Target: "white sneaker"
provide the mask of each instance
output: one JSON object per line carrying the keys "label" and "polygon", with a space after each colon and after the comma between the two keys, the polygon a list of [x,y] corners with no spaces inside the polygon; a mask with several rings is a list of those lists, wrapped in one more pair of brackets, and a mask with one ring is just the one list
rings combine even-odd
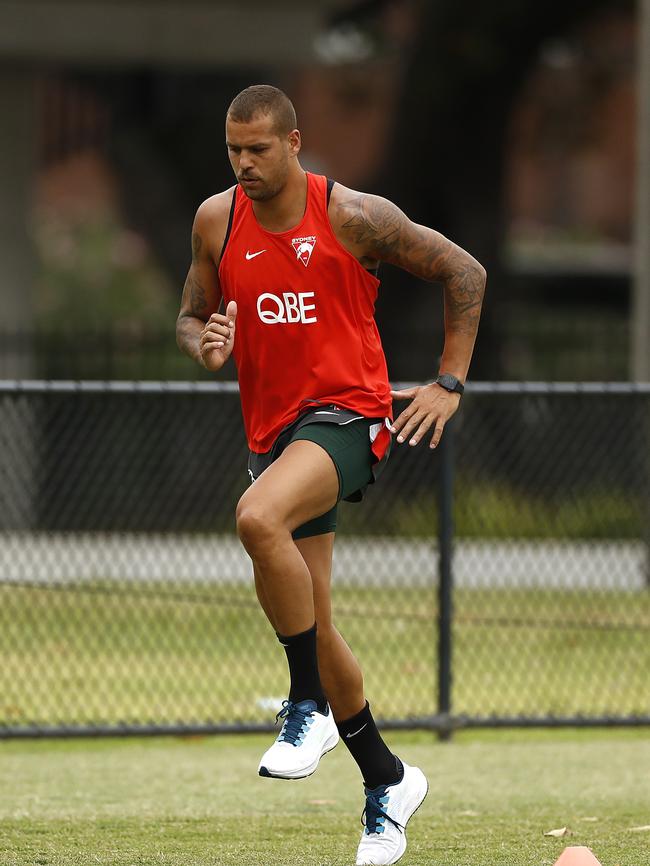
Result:
{"label": "white sneaker", "polygon": [[278,738],[262,757],[258,770],[260,776],[287,779],[299,779],[309,776],[315,771],[322,756],[333,749],[339,741],[339,734],[328,704],[325,713],[318,712],[316,703],[312,700],[305,700],[296,704],[288,700],[283,702],[282,708],[275,719],[284,718],[284,723]]}
{"label": "white sneaker", "polygon": [[403,763],[404,773],[401,782],[372,789],[366,789],[365,826],[357,852],[356,866],[385,866],[396,863],[404,854],[406,847],[406,826],[410,818],[422,803],[428,791],[428,782],[420,769]]}

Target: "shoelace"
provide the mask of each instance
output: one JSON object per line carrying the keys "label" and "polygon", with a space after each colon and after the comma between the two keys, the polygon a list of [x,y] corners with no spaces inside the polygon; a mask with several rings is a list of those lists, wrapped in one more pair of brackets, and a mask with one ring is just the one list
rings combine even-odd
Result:
{"label": "shoelace", "polygon": [[400,833],[403,832],[404,827],[388,815],[384,808],[387,804],[389,800],[386,787],[370,790],[366,790],[366,803],[361,818],[361,822],[366,828],[366,834],[380,833],[384,833],[384,819],[388,820],[397,828]]}
{"label": "shoelace", "polygon": [[299,745],[303,734],[309,728],[311,713],[302,709],[296,704],[289,700],[285,700],[282,704],[282,708],[276,716],[276,722],[281,718],[285,720],[283,727],[278,739],[282,741],[287,742],[294,746]]}

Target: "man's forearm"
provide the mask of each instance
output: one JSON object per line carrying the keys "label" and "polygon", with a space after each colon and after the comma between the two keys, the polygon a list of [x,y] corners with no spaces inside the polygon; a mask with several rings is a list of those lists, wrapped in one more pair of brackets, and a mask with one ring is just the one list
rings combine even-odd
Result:
{"label": "man's forearm", "polygon": [[447,277],[444,283],[444,303],[445,343],[440,365],[440,372],[450,373],[465,382],[469,368],[478,328],[486,281],[486,271],[474,258],[468,257],[469,260]]}
{"label": "man's forearm", "polygon": [[178,347],[200,365],[205,367],[200,348],[200,338],[206,323],[196,317],[184,315],[178,318],[176,326],[176,339]]}

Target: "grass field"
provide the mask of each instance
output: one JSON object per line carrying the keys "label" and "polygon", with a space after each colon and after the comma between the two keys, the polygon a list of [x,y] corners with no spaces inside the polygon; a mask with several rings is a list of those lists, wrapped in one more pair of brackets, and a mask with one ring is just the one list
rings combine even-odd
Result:
{"label": "grass field", "polygon": [[[353,863],[361,825],[362,794],[356,769],[342,744],[326,758],[313,778],[293,783],[258,778],[255,767],[269,737],[229,737],[215,738],[16,742],[0,742],[0,863],[4,866],[230,866],[348,866]],[[388,734],[388,742],[405,759],[422,767],[430,779],[430,794],[409,828],[409,845],[403,866],[551,866],[566,845],[588,845],[604,866],[646,866],[650,861],[650,830],[633,830],[650,824],[650,732],[644,730],[465,732],[445,745],[424,734]],[[572,834],[561,839],[543,837],[545,831],[567,826]]]}
{"label": "grass field", "polygon": [[[74,589],[0,585],[0,724],[113,724],[120,721],[270,721],[274,716],[265,700],[285,697],[287,678],[285,658],[249,586],[100,586]],[[455,592],[453,711],[474,715],[650,714],[650,593],[494,589]],[[377,718],[396,718],[430,715],[436,710],[436,599],[433,589],[395,588],[336,588],[334,598],[336,621],[364,666],[367,691]]]}

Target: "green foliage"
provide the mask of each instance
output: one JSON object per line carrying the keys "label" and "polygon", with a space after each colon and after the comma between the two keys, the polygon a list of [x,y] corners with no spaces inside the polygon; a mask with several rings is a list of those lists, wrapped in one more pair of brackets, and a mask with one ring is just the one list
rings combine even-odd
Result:
{"label": "green foliage", "polygon": [[134,232],[127,229],[109,212],[92,212],[84,219],[63,218],[55,212],[44,210],[37,215],[34,224],[34,236],[41,263],[37,299],[37,322],[42,329],[63,331],[88,327],[109,329],[116,326],[127,328],[172,329],[177,312],[174,296],[163,273],[154,260],[143,238]]}
{"label": "green foliage", "polygon": [[[459,477],[455,485],[454,522],[456,538],[497,539],[539,539],[572,541],[598,539],[634,540],[643,537],[643,504],[637,497],[615,489],[594,488],[552,496],[538,495],[528,489],[518,489],[503,482],[479,483]],[[370,530],[373,534],[412,538],[431,538],[437,532],[439,503],[437,490],[433,489],[429,495],[406,499],[394,497],[389,506],[373,516]],[[342,505],[340,532],[352,535],[359,533],[368,534],[369,521],[357,506]],[[368,497],[371,502],[375,494],[371,487]]]}
{"label": "green foliage", "polygon": [[460,478],[456,486],[456,507],[455,514],[457,534],[462,537],[531,539],[538,538],[569,540],[590,539],[631,539],[640,537],[642,529],[641,506],[637,499],[621,491],[598,488],[551,497],[540,496],[525,490],[514,489],[503,483],[481,484],[464,483]]}

